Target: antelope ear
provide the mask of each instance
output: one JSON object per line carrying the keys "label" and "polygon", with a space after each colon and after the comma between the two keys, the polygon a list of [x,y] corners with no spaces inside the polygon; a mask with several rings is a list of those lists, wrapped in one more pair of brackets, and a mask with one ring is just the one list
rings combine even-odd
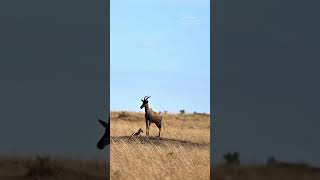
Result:
{"label": "antelope ear", "polygon": [[107,123],[99,119],[100,120],[98,120],[103,127],[107,128]]}
{"label": "antelope ear", "polygon": [[140,100],[143,102],[144,102],[142,99]]}

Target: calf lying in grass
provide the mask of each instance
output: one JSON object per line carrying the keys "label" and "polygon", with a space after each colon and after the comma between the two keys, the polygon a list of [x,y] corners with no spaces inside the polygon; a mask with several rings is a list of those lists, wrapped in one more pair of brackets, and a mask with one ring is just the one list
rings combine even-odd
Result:
{"label": "calf lying in grass", "polygon": [[139,130],[131,135],[134,136],[139,136],[141,132],[142,134],[143,132],[143,131],[140,127]]}

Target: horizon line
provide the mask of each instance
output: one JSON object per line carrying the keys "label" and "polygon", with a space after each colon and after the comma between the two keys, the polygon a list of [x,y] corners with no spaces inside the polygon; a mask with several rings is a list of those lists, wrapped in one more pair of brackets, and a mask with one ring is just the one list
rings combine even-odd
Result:
{"label": "horizon line", "polygon": [[[140,113],[144,113],[144,110],[138,111],[132,110],[114,109],[110,109],[109,113],[110,112],[125,112]],[[185,111],[185,114],[193,114],[197,113],[202,114],[206,114],[210,115],[212,113],[208,112],[204,112],[192,111],[194,112],[189,111]],[[176,111],[166,111],[166,112],[166,113],[171,114],[180,114],[179,110],[178,112]],[[164,113],[165,111],[155,111],[155,112],[159,112]]]}

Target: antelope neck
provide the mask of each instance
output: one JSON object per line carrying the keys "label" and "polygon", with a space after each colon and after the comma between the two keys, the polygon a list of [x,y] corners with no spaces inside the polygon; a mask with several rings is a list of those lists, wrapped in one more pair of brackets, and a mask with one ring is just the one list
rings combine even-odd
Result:
{"label": "antelope neck", "polygon": [[148,113],[149,109],[149,107],[147,103],[145,106],[145,113]]}

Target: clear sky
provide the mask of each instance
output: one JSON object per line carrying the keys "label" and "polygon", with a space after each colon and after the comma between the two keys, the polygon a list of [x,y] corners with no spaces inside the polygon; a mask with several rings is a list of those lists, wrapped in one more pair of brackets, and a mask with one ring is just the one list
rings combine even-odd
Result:
{"label": "clear sky", "polygon": [[177,112],[183,108],[188,112],[210,112],[210,0],[138,0],[134,1],[130,0],[111,0],[110,25],[110,51],[110,63],[111,67],[110,72],[110,105],[111,110],[117,110],[140,111],[141,100],[146,94],[151,96],[149,102],[151,107],[157,111],[161,111],[166,110],[170,112]]}

